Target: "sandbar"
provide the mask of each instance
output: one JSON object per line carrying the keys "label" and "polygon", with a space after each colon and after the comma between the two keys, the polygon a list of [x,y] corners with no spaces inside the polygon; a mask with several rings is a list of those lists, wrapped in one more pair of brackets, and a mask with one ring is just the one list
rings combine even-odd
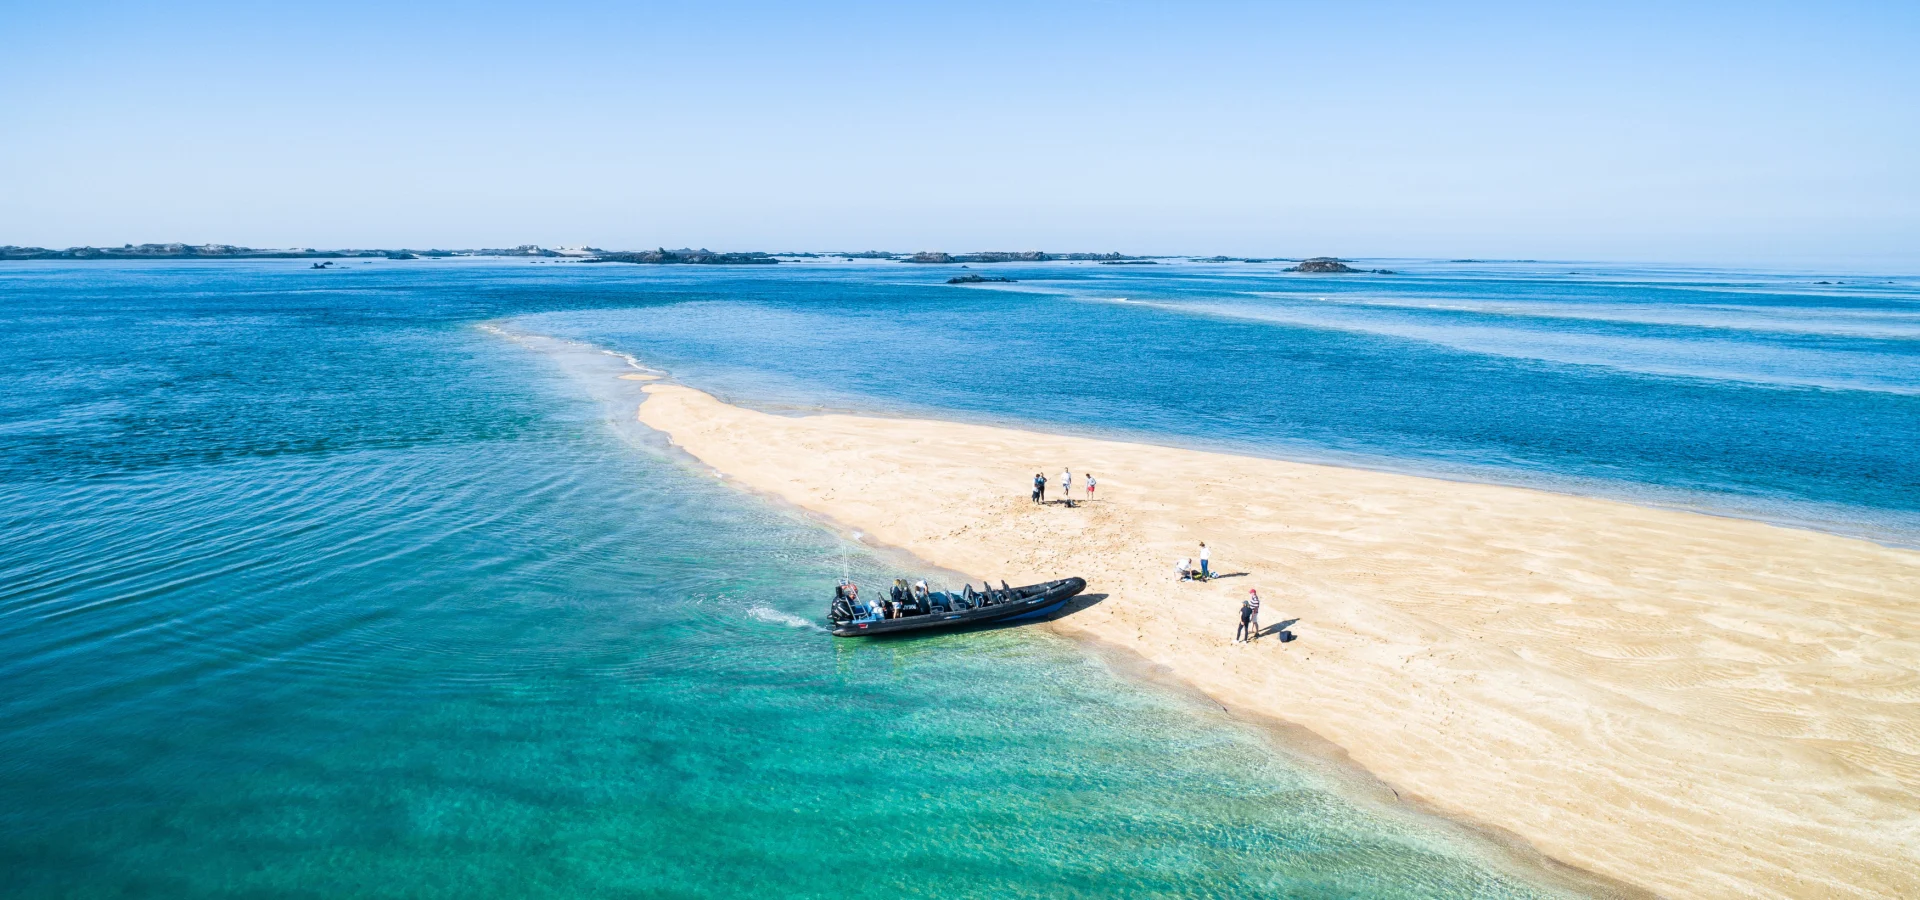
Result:
{"label": "sandbar", "polygon": [[[834,414],[783,417],[741,408],[680,385],[648,383],[638,419],[741,487],[773,495],[956,572],[1018,584],[1079,574],[1103,600],[1051,623],[1058,632],[1125,648],[1230,707],[1295,724],[1335,744],[1375,776],[1441,811],[1512,833],[1553,859],[1671,897],[1920,897],[1920,552],[1776,525],[1539,491],[968,424]],[[1098,476],[1097,500],[1071,508],[1029,502],[1031,476],[1065,468]],[[1238,608],[1250,587],[1261,590],[1264,626],[1289,621],[1297,641],[1231,642]],[[1209,542],[1216,571],[1246,574],[1201,584],[1176,580],[1172,563]]]}

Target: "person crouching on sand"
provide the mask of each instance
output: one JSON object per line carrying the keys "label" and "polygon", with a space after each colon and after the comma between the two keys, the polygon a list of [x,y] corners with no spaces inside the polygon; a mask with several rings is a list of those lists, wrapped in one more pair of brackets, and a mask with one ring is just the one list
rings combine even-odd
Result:
{"label": "person crouching on sand", "polygon": [[1235,634],[1234,643],[1240,643],[1249,641],[1249,630],[1252,617],[1252,607],[1244,600],[1239,612],[1240,618],[1238,628]]}

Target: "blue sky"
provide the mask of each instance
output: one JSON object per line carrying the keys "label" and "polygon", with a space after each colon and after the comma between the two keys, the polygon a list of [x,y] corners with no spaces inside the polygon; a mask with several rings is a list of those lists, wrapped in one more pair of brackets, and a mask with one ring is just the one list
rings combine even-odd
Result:
{"label": "blue sky", "polygon": [[1920,267],[1920,4],[1474,5],[1443,10],[1409,4],[717,4],[415,5],[401,12],[371,4],[29,4],[3,0],[0,24],[0,242],[58,246],[172,240],[278,246],[704,245],[717,249],[1073,249],[1290,255],[1504,257]]}

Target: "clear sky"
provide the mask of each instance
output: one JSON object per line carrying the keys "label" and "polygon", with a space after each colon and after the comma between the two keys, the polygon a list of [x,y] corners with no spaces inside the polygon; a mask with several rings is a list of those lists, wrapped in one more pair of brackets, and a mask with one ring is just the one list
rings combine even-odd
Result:
{"label": "clear sky", "polygon": [[1920,267],[1920,3],[1494,5],[1219,3],[947,4],[414,4],[58,4],[0,0],[0,243],[56,246],[178,240],[272,246],[706,246],[716,249],[1028,249],[1288,255],[1505,257]]}

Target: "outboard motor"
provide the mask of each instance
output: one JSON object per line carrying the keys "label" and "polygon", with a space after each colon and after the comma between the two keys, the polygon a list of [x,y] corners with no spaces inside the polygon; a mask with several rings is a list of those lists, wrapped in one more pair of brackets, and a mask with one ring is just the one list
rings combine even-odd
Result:
{"label": "outboard motor", "polygon": [[830,604],[829,619],[836,624],[842,624],[852,620],[855,616],[852,600],[848,592],[849,583],[844,580],[836,586],[833,599]]}

